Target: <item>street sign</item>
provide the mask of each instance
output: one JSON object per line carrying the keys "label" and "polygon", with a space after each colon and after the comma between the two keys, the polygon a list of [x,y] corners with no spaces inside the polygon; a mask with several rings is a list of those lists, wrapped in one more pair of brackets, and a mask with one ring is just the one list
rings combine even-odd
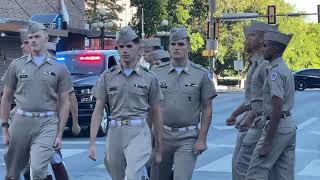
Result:
{"label": "street sign", "polygon": [[238,60],[234,61],[234,70],[237,71],[241,71],[243,68],[243,61],[241,60]]}
{"label": "street sign", "polygon": [[216,50],[203,50],[202,52],[202,56],[207,57],[215,57],[217,55],[218,51]]}
{"label": "street sign", "polygon": [[[251,20],[255,20],[258,19],[254,16],[258,16],[258,14],[256,13],[223,13],[221,17],[221,20],[222,22],[235,21]],[[250,18],[248,17],[253,16],[252,18]],[[242,17],[244,18],[241,18]]]}

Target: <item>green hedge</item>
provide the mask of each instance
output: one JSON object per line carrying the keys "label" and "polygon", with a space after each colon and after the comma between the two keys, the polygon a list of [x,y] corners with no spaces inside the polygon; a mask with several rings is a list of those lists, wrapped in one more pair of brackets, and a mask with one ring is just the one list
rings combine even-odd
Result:
{"label": "green hedge", "polygon": [[234,86],[238,85],[238,79],[218,79],[218,85],[230,86]]}

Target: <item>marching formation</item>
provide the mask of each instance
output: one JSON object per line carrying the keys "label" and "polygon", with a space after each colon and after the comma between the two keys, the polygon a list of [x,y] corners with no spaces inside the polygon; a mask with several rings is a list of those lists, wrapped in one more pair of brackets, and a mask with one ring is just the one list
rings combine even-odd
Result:
{"label": "marching formation", "polygon": [[[213,111],[212,102],[217,95],[213,81],[213,75],[207,69],[193,62],[188,55],[191,50],[190,39],[187,28],[181,27],[172,28],[170,32],[168,51],[162,50],[160,41],[156,39],[140,40],[136,32],[128,26],[122,28],[117,39],[117,49],[120,55],[120,63],[101,74],[91,92],[96,99],[95,109],[92,115],[90,129],[90,143],[88,153],[89,158],[95,161],[102,155],[96,153],[96,139],[106,107],[110,113],[104,158],[106,170],[113,180],[140,180],[144,178],[154,180],[191,180],[198,156],[207,150],[207,136],[211,124]],[[73,123],[72,132],[79,135],[81,129],[77,121],[77,102],[69,73],[63,62],[55,61],[54,53],[55,49],[50,47],[47,29],[40,23],[31,23],[27,29],[21,31],[21,47],[25,55],[13,61],[2,79],[4,86],[1,102],[1,113],[3,142],[7,147],[4,156],[6,168],[5,180],[18,180],[22,174],[25,179],[42,180],[53,178],[46,173],[50,163],[56,180],[69,179],[61,154],[63,132],[71,110]],[[296,134],[296,125],[291,115],[294,99],[294,80],[291,72],[281,56],[290,42],[292,36],[279,32],[278,27],[254,21],[250,26],[245,27],[245,52],[250,55],[250,66],[246,77],[245,90],[245,101],[225,120],[228,126],[235,126],[238,130],[237,139],[232,160],[232,180],[278,180],[283,179],[294,180],[294,173]],[[140,65],[141,56],[151,66],[145,67]],[[11,108],[13,101],[16,107]]]}

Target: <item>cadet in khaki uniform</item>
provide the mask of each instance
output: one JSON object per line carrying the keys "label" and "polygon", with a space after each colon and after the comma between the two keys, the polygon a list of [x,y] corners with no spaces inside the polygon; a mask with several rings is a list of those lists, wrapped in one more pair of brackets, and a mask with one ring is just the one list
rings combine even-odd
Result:
{"label": "cadet in khaki uniform", "polygon": [[[197,157],[199,155],[207,149],[206,140],[209,127],[210,127],[212,115],[212,99],[217,96],[212,79],[212,75],[205,69],[201,66],[194,63],[189,60],[188,55],[190,51],[190,39],[186,28],[173,28],[171,31],[169,50],[172,59],[171,63],[164,64],[154,69],[159,79],[161,88],[165,98],[162,104],[162,108],[164,119],[163,155],[163,161],[159,165],[153,164],[151,171],[151,180],[169,180],[172,168],[174,165],[174,180],[191,180]],[[201,127],[199,131],[198,125],[201,118]]]}
{"label": "cadet in khaki uniform", "polygon": [[170,62],[170,55],[167,51],[163,50],[155,50],[157,51],[153,51],[150,56],[153,60],[153,65],[152,67],[153,69],[156,68],[165,63]]}
{"label": "cadet in khaki uniform", "polygon": [[278,31],[276,26],[272,26],[267,24],[261,23],[254,23],[249,27],[245,28],[246,36],[247,39],[250,38],[252,39],[251,43],[247,44],[248,48],[258,57],[254,64],[256,67],[252,75],[251,86],[251,104],[250,102],[251,111],[254,115],[255,119],[253,123],[249,122],[249,124],[252,124],[246,134],[242,142],[236,162],[236,170],[239,175],[238,179],[240,180],[245,178],[247,170],[249,166],[251,160],[251,156],[256,145],[261,135],[265,122],[262,117],[263,113],[263,85],[267,75],[266,67],[269,65],[269,61],[263,60],[263,37],[264,33],[269,32],[274,32]]}
{"label": "cadet in khaki uniform", "polygon": [[155,154],[157,163],[161,161],[162,121],[160,106],[160,102],[163,98],[158,81],[154,73],[145,68],[141,67],[137,62],[141,52],[139,39],[136,33],[129,27],[125,27],[120,30],[118,41],[118,48],[121,58],[121,64],[103,73],[97,83],[93,92],[97,100],[91,123],[89,157],[94,160],[96,159],[96,151],[95,142],[97,133],[102,117],[104,107],[106,103],[109,105],[111,113],[107,138],[105,161],[106,168],[113,180],[124,180],[126,175],[127,180],[140,180],[146,164],[150,157],[151,151],[151,140],[150,129],[147,124],[146,119],[150,111],[150,118],[154,123],[157,140],[160,144],[156,146],[158,148]]}
{"label": "cadet in khaki uniform", "polygon": [[143,50],[143,55],[145,62],[149,63],[149,69],[152,69],[154,64],[153,60],[151,56],[151,53],[157,50],[161,50],[161,44],[160,39],[147,39],[143,41],[143,46],[144,52]]}
{"label": "cadet in khaki uniform", "polygon": [[[258,62],[262,60],[261,55],[256,51],[255,46],[256,41],[252,33],[253,32],[250,28],[254,26],[259,26],[257,22],[249,27],[244,28],[244,33],[246,38],[244,46],[247,53],[252,54],[250,61],[250,66],[248,72],[246,76],[245,87],[245,100],[231,115],[226,121],[227,125],[230,126],[236,124],[236,128],[240,131],[237,134],[236,142],[233,154],[232,161],[232,180],[240,180],[240,175],[236,169],[237,161],[239,153],[242,143],[247,131],[250,126],[251,121],[254,119],[254,115],[251,111],[250,102],[251,104],[251,88],[252,76],[258,66]],[[243,118],[236,122],[237,117],[244,113]]]}
{"label": "cadet in khaki uniform", "polygon": [[[47,167],[51,158],[55,151],[54,147],[58,149],[61,148],[61,140],[66,121],[69,114],[69,108],[70,104],[68,99],[69,93],[72,89],[72,83],[65,66],[51,58],[47,53],[47,49],[48,35],[46,29],[42,24],[36,23],[32,23],[28,29],[28,36],[32,51],[30,55],[22,57],[12,62],[4,79],[5,86],[4,93],[2,98],[1,111],[4,144],[8,145],[7,157],[5,158],[6,168],[6,180],[18,179],[21,172],[25,167],[30,157],[31,169],[34,180],[46,179],[47,173]],[[16,100],[16,107],[13,113],[10,125],[10,130],[8,122],[13,93]],[[56,112],[58,98],[60,103],[59,115]]]}
{"label": "cadet in khaki uniform", "polygon": [[273,179],[278,180],[294,180],[295,149],[296,141],[296,125],[291,116],[291,111],[293,107],[295,90],[294,85],[294,79],[292,73],[282,58],[282,55],[291,39],[291,35],[286,35],[279,32],[269,32],[264,34],[264,46],[263,50],[264,58],[270,62],[270,67],[268,76],[264,83],[263,89],[264,117],[267,122],[261,137],[258,142],[252,156],[252,159],[247,174],[246,180],[267,180],[271,169],[273,168],[274,175]]}

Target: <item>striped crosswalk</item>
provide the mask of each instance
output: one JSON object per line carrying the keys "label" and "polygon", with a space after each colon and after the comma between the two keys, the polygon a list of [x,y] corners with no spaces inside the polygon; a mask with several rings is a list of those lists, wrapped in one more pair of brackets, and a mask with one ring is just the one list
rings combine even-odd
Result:
{"label": "striped crosswalk", "polygon": [[[232,154],[230,154],[230,151],[226,151],[227,153],[210,161],[194,170],[198,173],[224,173],[231,174],[231,162]],[[310,158],[302,167],[298,161],[296,164],[296,175],[298,176],[315,177],[320,178],[320,159],[314,159]],[[70,158],[77,158],[81,156],[86,156],[87,149],[75,148],[77,149],[63,149],[62,152],[63,156],[66,161]],[[301,149],[297,148],[297,157],[304,157],[305,154],[313,154],[317,157],[320,153],[320,150],[305,149]],[[232,145],[224,144],[209,144],[209,148],[216,149],[232,149],[233,147]],[[97,169],[104,170],[105,168],[103,163],[96,164],[91,168]],[[0,172],[4,170],[4,161],[0,158]],[[4,150],[0,148],[0,156],[2,158]],[[84,144],[84,142],[80,142],[79,144]]]}

